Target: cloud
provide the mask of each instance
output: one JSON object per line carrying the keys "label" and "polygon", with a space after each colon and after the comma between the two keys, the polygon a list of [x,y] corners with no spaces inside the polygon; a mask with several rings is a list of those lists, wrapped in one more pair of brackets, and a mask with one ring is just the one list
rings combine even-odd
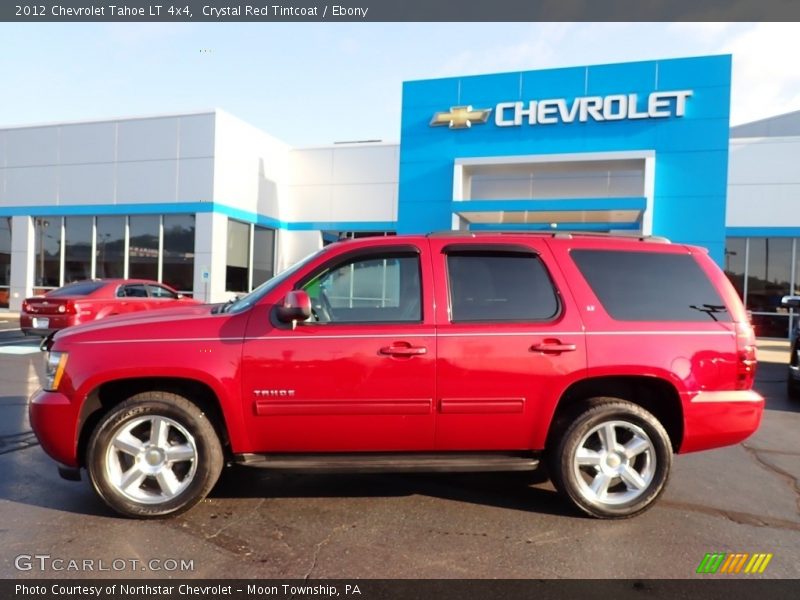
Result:
{"label": "cloud", "polygon": [[734,36],[721,45],[720,51],[733,54],[732,108],[731,123],[736,124],[756,120],[800,109],[800,72],[797,68],[797,58],[800,54],[800,26],[796,23],[759,23]]}

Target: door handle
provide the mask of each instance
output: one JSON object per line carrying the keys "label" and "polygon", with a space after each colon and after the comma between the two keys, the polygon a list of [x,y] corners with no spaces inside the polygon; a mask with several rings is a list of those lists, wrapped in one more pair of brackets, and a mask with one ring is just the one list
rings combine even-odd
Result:
{"label": "door handle", "polygon": [[540,343],[532,345],[529,350],[533,352],[537,352],[547,354],[559,354],[563,352],[569,352],[577,350],[577,345],[573,343],[569,343],[565,344],[560,342],[560,340],[550,339],[546,339]]}
{"label": "door handle", "polygon": [[423,355],[427,353],[427,348],[420,346],[412,346],[406,342],[401,344],[397,344],[380,348],[379,352],[381,355],[390,356],[407,357]]}

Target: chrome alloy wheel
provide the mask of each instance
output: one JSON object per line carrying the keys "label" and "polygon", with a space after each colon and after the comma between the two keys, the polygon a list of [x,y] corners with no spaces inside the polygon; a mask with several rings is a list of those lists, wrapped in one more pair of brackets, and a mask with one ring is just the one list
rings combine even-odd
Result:
{"label": "chrome alloy wheel", "polygon": [[195,439],[184,427],[174,420],[163,416],[151,415],[133,419],[126,423],[115,432],[106,451],[105,473],[108,483],[124,496],[136,502],[146,504],[157,504],[169,501],[181,494],[192,483],[197,467],[197,449]]}
{"label": "chrome alloy wheel", "polygon": [[656,469],[656,455],[655,448],[650,438],[643,429],[627,421],[614,420],[605,422],[592,428],[579,442],[573,461],[573,469],[580,493],[589,502],[598,506],[615,506],[635,501],[648,489],[654,478]]}

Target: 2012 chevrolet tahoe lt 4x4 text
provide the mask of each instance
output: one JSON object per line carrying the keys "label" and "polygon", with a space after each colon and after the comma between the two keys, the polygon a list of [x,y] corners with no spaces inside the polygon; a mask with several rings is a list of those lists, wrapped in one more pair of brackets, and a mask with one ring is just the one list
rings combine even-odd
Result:
{"label": "2012 chevrolet tahoe lt 4x4 text", "polygon": [[558,490],[582,512],[607,519],[632,516],[650,507],[666,486],[673,455],[738,443],[758,428],[765,402],[752,388],[755,369],[755,341],[745,311],[731,284],[703,249],[652,239],[570,234],[475,234],[456,232],[428,236],[369,238],[330,245],[236,301],[116,317],[63,330],[48,342],[47,380],[30,401],[30,420],[44,450],[61,464],[62,475],[76,477],[84,467],[98,495],[122,515],[159,518],[189,509],[212,489],[226,461],[276,469],[330,469],[495,471],[545,468]]}

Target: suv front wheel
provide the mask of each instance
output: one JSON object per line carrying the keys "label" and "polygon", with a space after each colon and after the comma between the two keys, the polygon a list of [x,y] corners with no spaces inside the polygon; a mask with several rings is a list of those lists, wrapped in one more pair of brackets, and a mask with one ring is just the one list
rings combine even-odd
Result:
{"label": "suv front wheel", "polygon": [[182,396],[165,392],[144,392],[136,395],[118,405],[102,418],[91,436],[87,449],[87,468],[92,485],[100,497],[112,508],[123,515],[139,518],[154,518],[170,516],[186,511],[205,497],[217,481],[223,465],[223,452],[214,428],[200,408]]}
{"label": "suv front wheel", "polygon": [[589,401],[588,408],[577,416],[563,432],[550,457],[551,476],[555,485],[578,509],[591,516],[610,519],[631,517],[648,509],[662,492],[668,479],[672,460],[672,447],[666,431],[654,416],[640,406],[616,398],[595,398]]}

